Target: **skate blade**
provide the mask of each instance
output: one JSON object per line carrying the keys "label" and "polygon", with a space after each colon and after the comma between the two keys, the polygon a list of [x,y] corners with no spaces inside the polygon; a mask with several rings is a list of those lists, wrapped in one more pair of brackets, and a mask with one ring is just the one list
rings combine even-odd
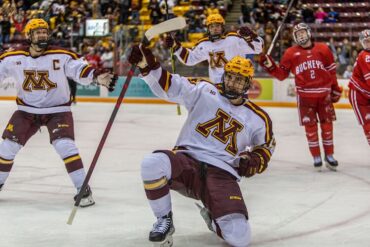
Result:
{"label": "skate blade", "polygon": [[164,240],[160,242],[153,242],[153,247],[169,247],[173,246],[173,239],[172,235],[168,235],[165,240]]}
{"label": "skate blade", "polygon": [[328,169],[332,171],[337,171],[337,167],[336,166],[332,166],[328,163],[326,162],[325,164]]}
{"label": "skate blade", "polygon": [[322,166],[313,167],[315,168],[315,171],[320,172],[322,172]]}

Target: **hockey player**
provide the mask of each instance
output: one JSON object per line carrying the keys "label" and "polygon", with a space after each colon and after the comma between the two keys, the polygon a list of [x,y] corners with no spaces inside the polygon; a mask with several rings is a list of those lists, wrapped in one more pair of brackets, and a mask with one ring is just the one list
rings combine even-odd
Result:
{"label": "hockey player", "polygon": [[322,140],[325,156],[326,166],[331,170],[335,171],[339,163],[333,157],[334,150],[333,139],[333,126],[332,122],[336,119],[333,103],[339,101],[342,90],[338,85],[336,74],[336,65],[332,54],[328,46],[323,43],[316,43],[311,40],[311,32],[309,26],[304,23],[299,23],[293,27],[293,37],[297,45],[289,48],[285,51],[279,65],[276,65],[272,58],[267,55],[261,55],[260,63],[266,70],[271,75],[280,80],[288,78],[290,71],[295,77],[300,124],[304,126],[310,150],[314,160],[314,167],[321,172],[322,162],[320,151],[318,132],[318,122],[320,123]]}
{"label": "hockey player", "polygon": [[[14,112],[2,135],[3,140],[0,144],[0,188],[3,186],[13,166],[13,161],[16,155],[29,139],[43,126],[47,127],[50,138],[50,142],[63,160],[67,171],[78,193],[85,178],[85,173],[80,155],[74,141],[74,124],[70,106],[71,102],[68,78],[85,85],[95,81],[111,90],[114,89],[116,79],[108,70],[95,70],[76,54],[72,52],[59,47],[54,47],[49,45],[50,30],[47,22],[42,19],[31,19],[25,27],[25,33],[30,45],[3,53],[0,57],[0,81],[8,77],[13,77],[18,89],[16,102],[18,106],[18,110]],[[88,186],[82,198],[80,206],[89,206],[95,204]]]}
{"label": "hockey player", "polygon": [[358,121],[362,125],[366,138],[370,146],[370,29],[366,29],[360,33],[359,39],[362,46],[364,50],[360,52],[355,63],[353,73],[349,83],[349,99]]}
{"label": "hockey player", "polygon": [[262,52],[263,44],[263,39],[257,36],[256,33],[251,30],[247,27],[243,27],[237,32],[233,32],[225,33],[225,27],[224,29],[225,22],[223,17],[219,14],[211,14],[206,18],[207,32],[207,37],[200,40],[198,42],[192,49],[188,49],[181,46],[180,42],[173,39],[169,34],[166,38],[166,47],[172,47],[177,58],[185,65],[192,66],[207,60],[209,65],[209,78],[214,83],[218,83],[222,82],[222,76],[224,72],[224,65],[232,58],[238,55],[244,57],[248,55],[259,54]]}
{"label": "hockey player", "polygon": [[147,198],[157,220],[149,235],[149,239],[157,246],[172,246],[172,235],[175,231],[172,216],[170,189],[180,192],[184,196],[200,200],[208,210],[206,217],[210,229],[232,246],[247,246],[251,240],[251,234],[247,210],[242,194],[237,182],[243,177],[250,177],[265,170],[273,152],[275,145],[270,118],[263,110],[248,100],[244,96],[251,85],[252,78],[254,71],[252,62],[248,59],[237,56],[233,58],[225,64],[225,72],[222,83],[214,84],[201,80],[188,79],[176,74],[172,74],[161,68],[149,49],[142,47],[134,46],[129,58],[130,63],[138,64],[144,80],[158,97],[184,105],[188,111],[188,117],[176,142],[176,147],[172,150],[158,150],[144,158],[141,165],[141,173]]}

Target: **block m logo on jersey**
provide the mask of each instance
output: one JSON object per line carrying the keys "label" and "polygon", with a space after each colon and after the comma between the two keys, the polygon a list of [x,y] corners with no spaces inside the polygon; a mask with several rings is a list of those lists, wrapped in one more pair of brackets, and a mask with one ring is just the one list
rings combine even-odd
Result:
{"label": "block m logo on jersey", "polygon": [[33,90],[45,90],[49,91],[52,89],[57,87],[57,84],[49,80],[49,72],[47,71],[43,71],[25,70],[24,73],[25,79],[22,85],[23,90],[30,92]]}
{"label": "block m logo on jersey", "polygon": [[[237,133],[241,131],[244,127],[242,124],[233,118],[221,109],[218,109],[217,114],[216,112],[216,117],[204,123],[199,123],[196,128],[197,132],[198,132],[207,138],[212,131],[212,136],[224,144],[228,143],[225,149],[228,152],[233,155],[235,155],[238,153],[237,142]],[[228,127],[225,125],[228,124]]]}
{"label": "block m logo on jersey", "polygon": [[210,60],[210,67],[213,68],[223,68],[226,63],[228,62],[226,58],[225,57],[225,52],[223,51],[219,51],[221,52],[209,52]]}

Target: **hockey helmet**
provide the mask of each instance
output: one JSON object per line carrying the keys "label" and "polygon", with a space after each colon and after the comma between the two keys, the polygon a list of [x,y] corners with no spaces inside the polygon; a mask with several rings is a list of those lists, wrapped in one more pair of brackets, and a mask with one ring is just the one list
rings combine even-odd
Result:
{"label": "hockey helmet", "polygon": [[364,41],[369,39],[370,41],[370,29],[367,29],[363,30],[361,33],[360,31],[359,40],[364,49],[368,49],[368,50],[370,49],[370,45],[365,45],[365,42]]}
{"label": "hockey helmet", "polygon": [[[307,43],[311,38],[311,30],[309,26],[305,23],[299,23],[293,27],[293,38],[295,42],[299,45],[303,45]],[[304,37],[300,36],[300,37],[297,36],[297,32],[301,30],[306,30],[307,35]]]}
{"label": "hockey helmet", "polygon": [[[252,63],[250,59],[247,59],[240,56],[236,56],[226,63],[224,67],[225,72],[223,78],[223,94],[226,98],[231,99],[235,99],[242,96],[247,92],[250,87],[252,82],[252,78],[254,75],[254,68]],[[233,88],[238,87],[242,90],[236,93],[235,89],[232,89],[227,85],[225,85],[225,81],[229,80],[229,76],[234,76],[234,79],[238,77],[242,79],[233,81]]]}
{"label": "hockey helmet", "polygon": [[27,35],[29,35],[33,30],[40,29],[44,29],[42,28],[49,30],[49,26],[47,22],[45,20],[41,19],[31,19],[26,25],[24,29],[24,33]]}
{"label": "hockey helmet", "polygon": [[217,14],[212,14],[208,16],[206,20],[206,25],[207,27],[212,24],[217,23],[224,25],[225,23],[225,21],[223,17],[221,16],[223,15]]}
{"label": "hockey helmet", "polygon": [[24,32],[26,36],[30,43],[31,43],[38,46],[38,47],[43,49],[47,47],[49,42],[49,37],[45,40],[39,40],[35,42],[32,41],[32,33],[34,30],[41,29],[46,29],[48,32],[49,34],[49,26],[47,22],[45,20],[41,19],[31,19],[26,25],[24,29]]}

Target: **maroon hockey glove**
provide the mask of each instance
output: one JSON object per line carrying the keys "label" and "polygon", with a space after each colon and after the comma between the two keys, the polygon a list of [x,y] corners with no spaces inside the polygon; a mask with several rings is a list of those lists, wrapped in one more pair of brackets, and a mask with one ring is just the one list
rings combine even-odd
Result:
{"label": "maroon hockey glove", "polygon": [[259,154],[251,152],[242,152],[240,155],[241,158],[239,164],[238,170],[238,174],[241,176],[250,177],[256,174],[257,173],[261,173],[267,168],[267,164],[264,163],[263,159]]}
{"label": "maroon hockey glove", "polygon": [[93,73],[93,78],[98,84],[106,87],[109,91],[110,92],[114,91],[117,80],[117,75],[112,74],[110,69],[104,68],[100,68],[102,69],[95,69]]}
{"label": "maroon hockey glove", "polygon": [[244,38],[247,42],[251,42],[259,36],[252,30],[246,26],[244,26],[240,28],[237,32],[238,34]]}
{"label": "maroon hockey glove", "polygon": [[147,75],[151,70],[159,68],[160,66],[159,62],[156,59],[152,53],[150,49],[149,49],[144,46],[139,47],[138,45],[134,45],[130,54],[128,58],[128,61],[132,64],[137,64],[142,75]]}
{"label": "maroon hockey glove", "polygon": [[343,89],[342,87],[336,84],[337,85],[332,85],[331,96],[330,94],[332,103],[336,103],[340,100]]}
{"label": "maroon hockey glove", "polygon": [[173,51],[177,51],[181,46],[180,42],[173,38],[172,37],[171,35],[167,35],[165,39],[165,47],[169,49],[169,48],[173,48]]}
{"label": "maroon hockey glove", "polygon": [[259,63],[265,70],[269,71],[273,71],[276,67],[276,65],[274,61],[270,55],[265,54],[261,53],[260,56]]}

